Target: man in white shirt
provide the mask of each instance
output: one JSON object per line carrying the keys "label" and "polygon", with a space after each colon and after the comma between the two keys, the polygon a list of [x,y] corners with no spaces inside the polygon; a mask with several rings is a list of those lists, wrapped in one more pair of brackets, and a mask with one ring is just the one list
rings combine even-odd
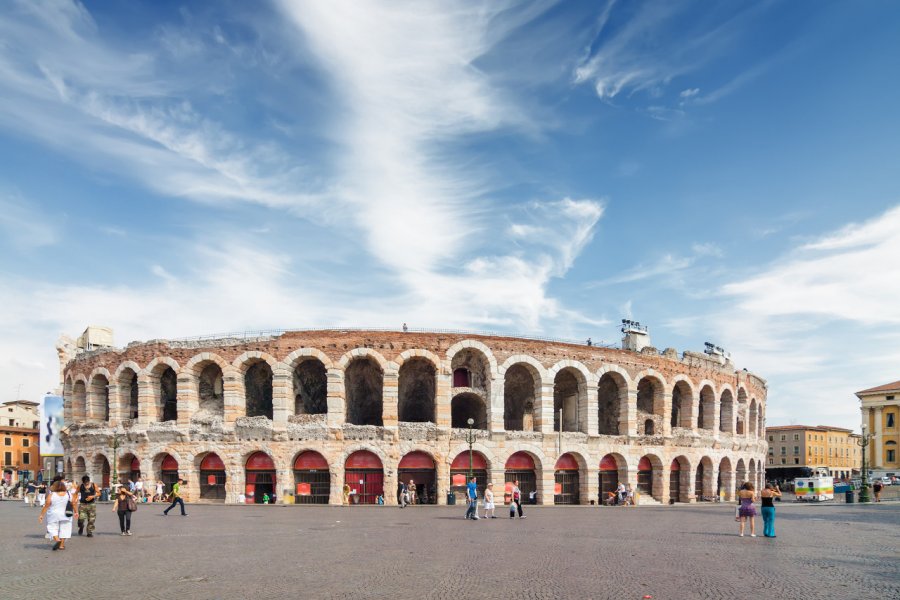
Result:
{"label": "man in white shirt", "polygon": [[137,498],[142,498],[143,496],[143,480],[139,479],[135,482],[134,487],[135,494],[139,497]]}

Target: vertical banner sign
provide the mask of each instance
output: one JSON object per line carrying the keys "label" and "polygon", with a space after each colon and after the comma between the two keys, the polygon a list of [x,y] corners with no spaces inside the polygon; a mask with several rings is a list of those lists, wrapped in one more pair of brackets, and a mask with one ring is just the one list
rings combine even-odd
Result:
{"label": "vertical banner sign", "polygon": [[39,448],[41,456],[63,456],[64,452],[60,439],[60,431],[63,426],[63,398],[55,395],[48,395],[43,398],[39,406],[40,432]]}

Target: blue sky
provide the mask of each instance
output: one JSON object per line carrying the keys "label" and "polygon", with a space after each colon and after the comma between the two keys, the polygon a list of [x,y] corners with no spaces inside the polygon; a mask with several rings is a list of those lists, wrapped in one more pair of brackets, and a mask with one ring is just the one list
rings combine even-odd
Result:
{"label": "blue sky", "polygon": [[268,2],[37,2],[12,1],[0,17],[0,154],[0,400],[38,396],[56,384],[55,341],[60,332],[76,336],[89,323],[113,326],[117,342],[253,329],[338,325],[458,328],[617,342],[619,319],[630,316],[649,325],[655,346],[700,350],[707,339],[728,348],[737,363],[769,379],[769,424],[820,423],[855,427],[860,418],[854,391],[900,378],[900,117],[900,6],[892,2],[679,2]]}

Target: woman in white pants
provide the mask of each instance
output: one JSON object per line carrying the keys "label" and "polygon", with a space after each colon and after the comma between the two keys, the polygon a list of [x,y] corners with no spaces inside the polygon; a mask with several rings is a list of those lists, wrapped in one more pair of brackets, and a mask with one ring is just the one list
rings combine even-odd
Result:
{"label": "woman in white pants", "polygon": [[497,518],[494,513],[495,508],[493,488],[493,484],[488,482],[484,495],[484,518]]}
{"label": "woman in white pants", "polygon": [[58,480],[53,482],[43,508],[39,517],[39,522],[43,522],[46,516],[47,530],[54,542],[53,550],[65,549],[65,541],[71,537],[73,519],[77,519],[77,497],[73,502],[74,515],[66,516],[66,507],[71,498],[64,482]]}

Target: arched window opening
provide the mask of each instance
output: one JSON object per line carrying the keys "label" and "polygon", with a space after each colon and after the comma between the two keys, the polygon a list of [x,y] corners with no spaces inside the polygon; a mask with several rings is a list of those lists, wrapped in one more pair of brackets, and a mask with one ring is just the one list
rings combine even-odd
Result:
{"label": "arched window opening", "polygon": [[734,411],[734,406],[733,396],[730,390],[727,389],[722,392],[720,400],[720,431],[726,433],[733,433],[734,422],[735,418]]}
{"label": "arched window opening", "polygon": [[643,435],[654,435],[655,432],[654,427],[654,423],[653,419],[646,419],[644,422]]}
{"label": "arched window opening", "polygon": [[267,362],[260,360],[250,365],[246,371],[244,377],[246,405],[246,415],[251,418],[260,416],[273,419],[273,371]]}
{"label": "arched window opening", "polygon": [[109,422],[110,418],[109,385],[109,381],[105,376],[97,374],[93,379],[91,383],[91,417],[102,422]]}
{"label": "arched window opening", "polygon": [[698,417],[698,429],[712,430],[714,428],[715,408],[715,400],[714,393],[711,387],[707,385],[700,390],[700,399]]}
{"label": "arched window opening", "polygon": [[554,385],[554,431],[579,431],[578,420],[579,381],[570,369],[565,369],[556,374]]}
{"label": "arched window opening", "polygon": [[177,377],[175,372],[171,367],[167,367],[159,377],[161,411],[162,415],[161,421],[173,421],[177,420]]}
{"label": "arched window opening", "polygon": [[455,354],[451,361],[451,367],[453,374],[453,388],[471,388],[490,395],[490,364],[484,354],[473,348],[464,348]]}
{"label": "arched window opening", "polygon": [[399,370],[398,393],[398,413],[399,421],[410,422],[435,422],[436,370],[431,362],[423,358],[416,358],[405,361]]}
{"label": "arched window opening", "polygon": [[345,390],[347,401],[347,419],[349,423],[356,425],[364,425],[383,426],[383,374],[381,369],[375,361],[369,358],[357,358],[350,362],[345,371]]}
{"label": "arched window opening", "polygon": [[619,435],[619,423],[622,394],[624,387],[619,384],[613,375],[607,373],[602,376],[598,384],[598,397],[599,409],[598,430],[601,435]]}
{"label": "arched window opening", "polygon": [[199,409],[202,411],[220,415],[224,413],[224,382],[222,369],[216,363],[210,363],[204,367],[200,373],[198,385],[199,395]]}
{"label": "arched window opening", "polygon": [[532,368],[523,364],[516,364],[508,368],[504,376],[504,429],[508,431],[536,431],[534,414],[536,399],[540,392],[540,380],[536,373],[532,372]]}
{"label": "arched window opening", "polygon": [[673,386],[672,393],[672,409],[670,423],[672,428],[678,427],[687,428],[692,428],[692,394],[690,386],[684,381],[679,381]]}
{"label": "arched window opening", "polygon": [[294,410],[296,415],[309,414],[327,414],[327,371],[323,363],[314,359],[309,359],[301,362],[294,370],[293,374],[294,396]]}
{"label": "arched window opening", "polygon": [[123,418],[133,420],[138,418],[138,403],[139,391],[137,375],[131,368],[125,368],[119,378],[119,393],[123,410]]}
{"label": "arched window opening", "polygon": [[487,414],[484,402],[480,396],[472,393],[463,393],[454,397],[451,402],[451,426],[454,428],[469,428],[469,419],[473,419],[472,429],[487,429]]}

